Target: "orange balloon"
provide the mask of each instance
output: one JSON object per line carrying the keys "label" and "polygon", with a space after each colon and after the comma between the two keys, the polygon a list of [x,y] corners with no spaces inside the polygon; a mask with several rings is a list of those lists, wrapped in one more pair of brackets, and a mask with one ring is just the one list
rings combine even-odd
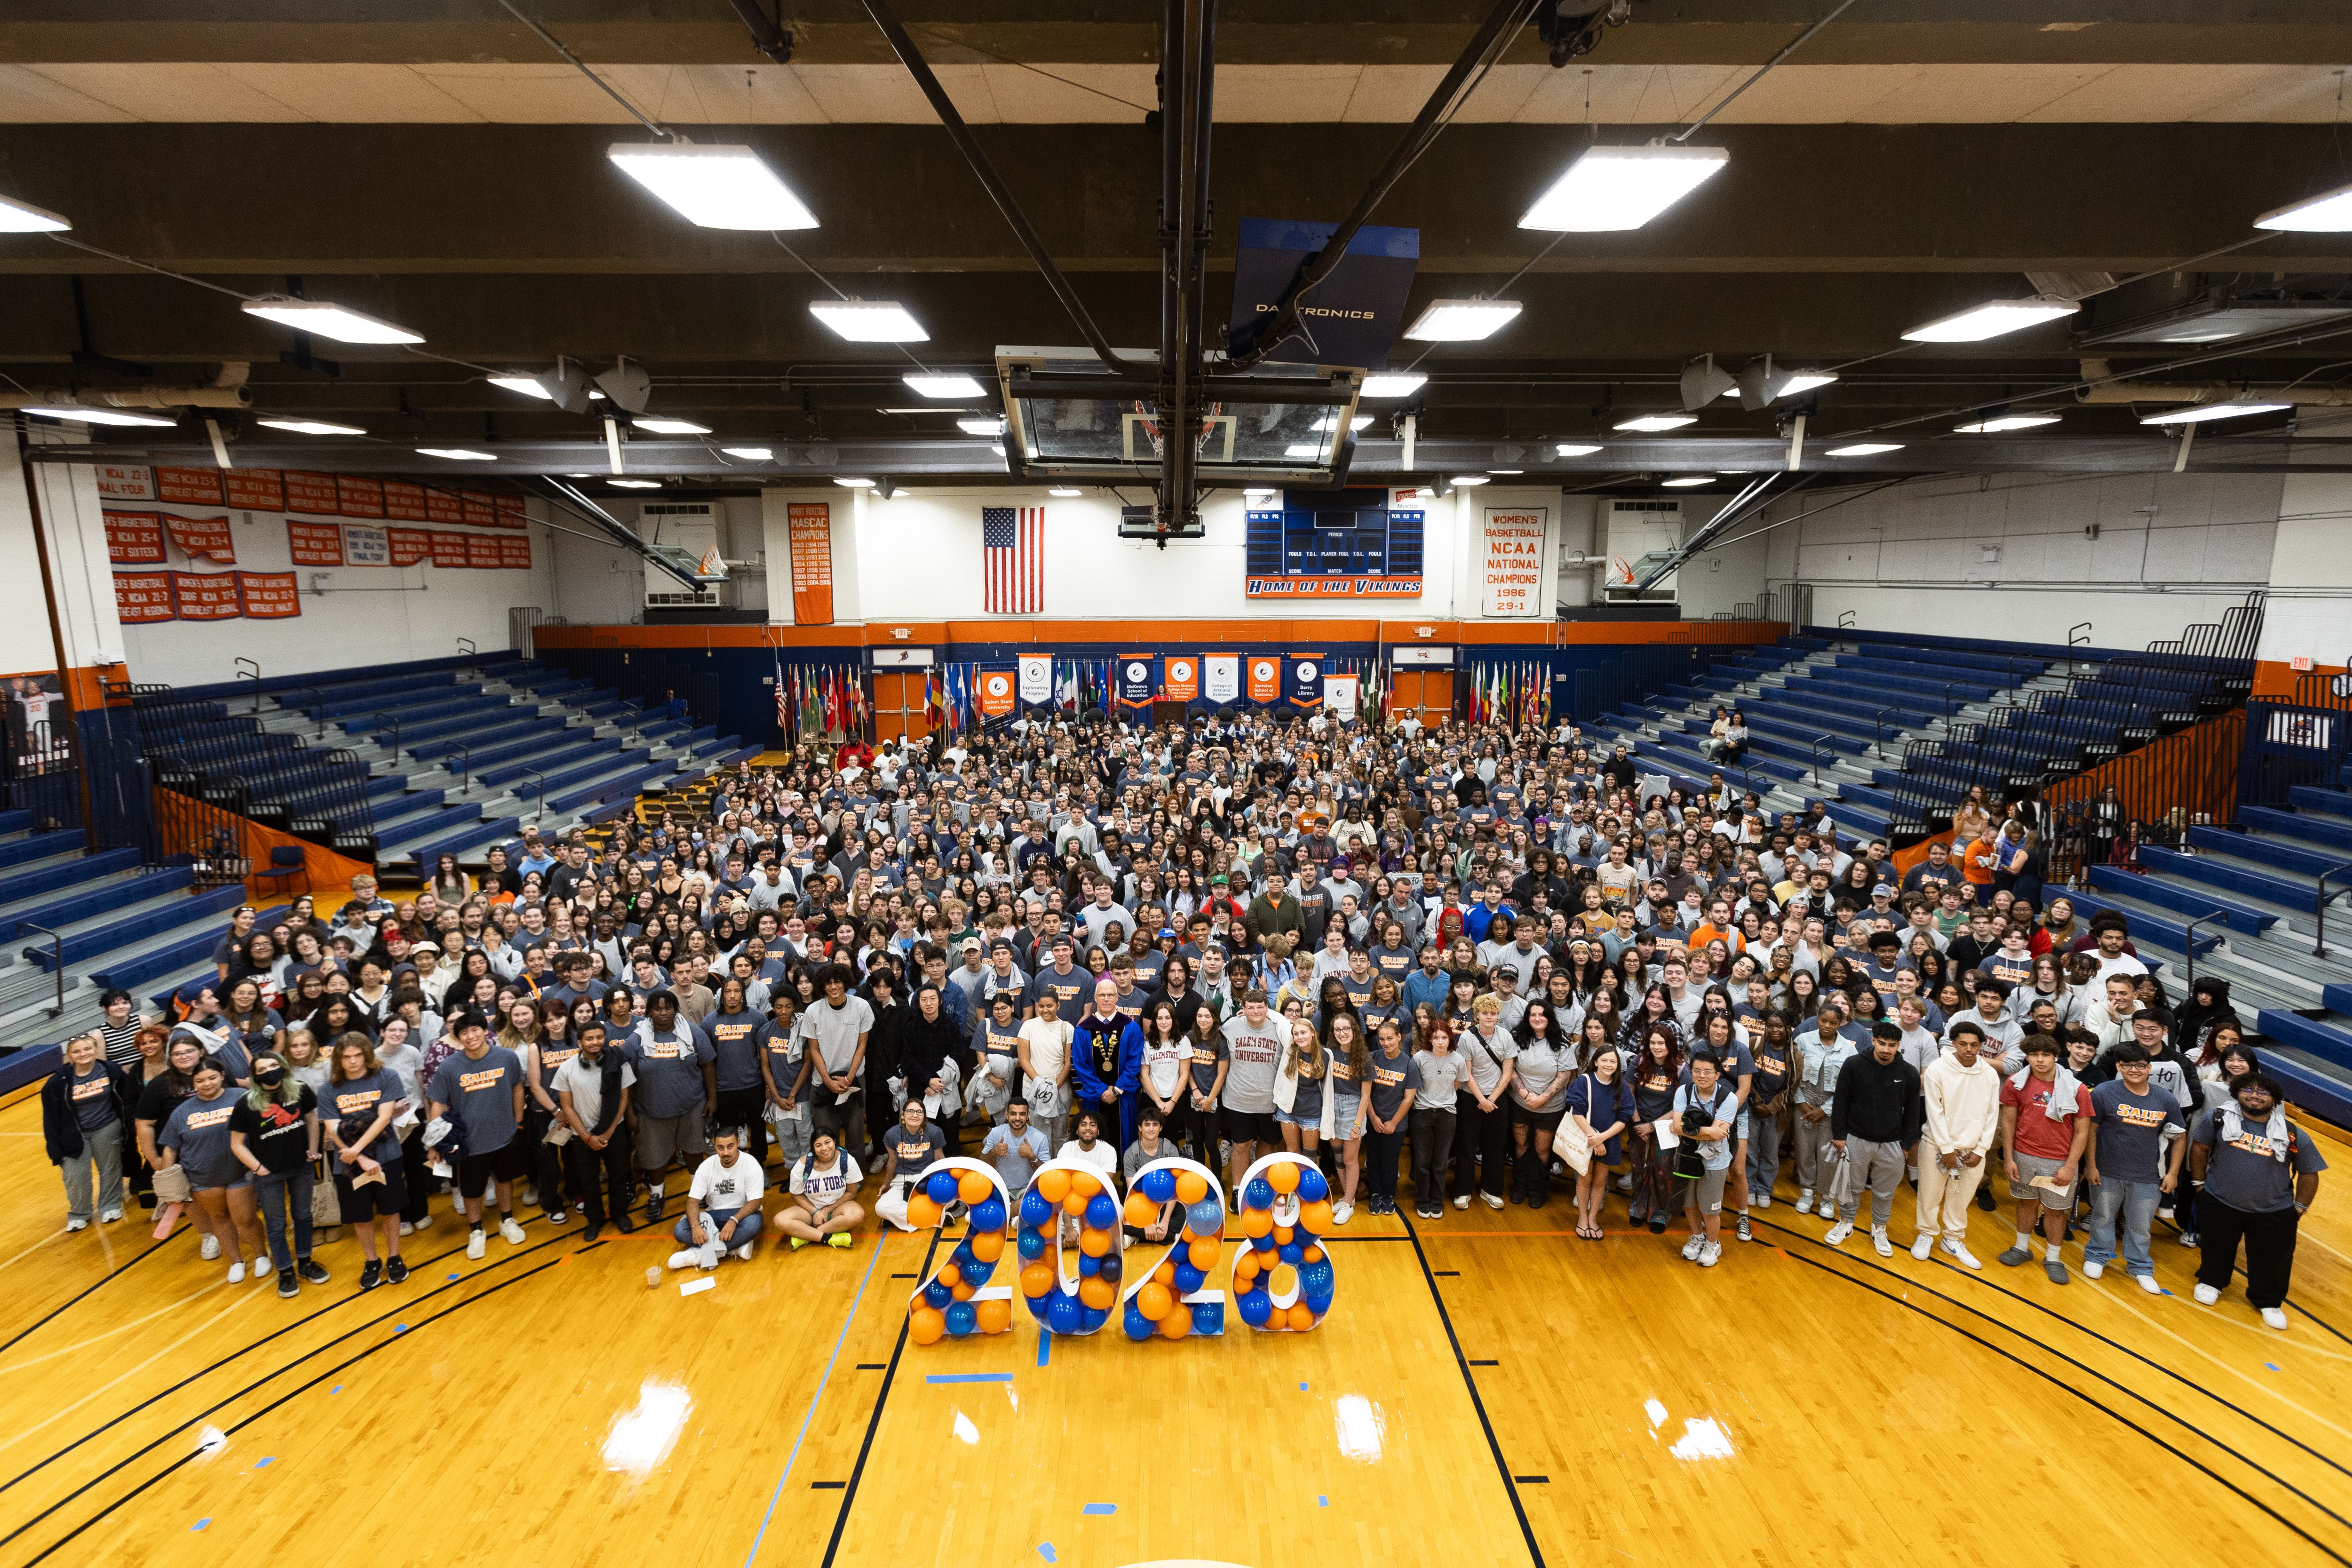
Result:
{"label": "orange balloon", "polygon": [[1164,1259],[1153,1271],[1150,1277],[1152,1280],[1165,1287],[1172,1287],[1175,1277],[1175,1266],[1172,1261]]}
{"label": "orange balloon", "polygon": [[1116,1300],[1116,1289],[1111,1282],[1096,1276],[1082,1279],[1078,1292],[1080,1300],[1087,1308],[1097,1310],[1108,1310]]}
{"label": "orange balloon", "polygon": [[960,1268],[951,1261],[940,1268],[935,1277],[938,1282],[951,1289],[961,1281],[961,1277]]}
{"label": "orange balloon", "polygon": [[1128,1225],[1141,1227],[1150,1225],[1156,1219],[1159,1206],[1139,1190],[1130,1194],[1125,1207],[1125,1221]]}
{"label": "orange balloon", "polygon": [[1157,1327],[1160,1335],[1171,1340],[1181,1340],[1191,1333],[1192,1321],[1191,1308],[1181,1303],[1172,1305],[1167,1315],[1158,1321]]}
{"label": "orange balloon", "polygon": [[1205,1272],[1213,1268],[1221,1253],[1221,1243],[1213,1239],[1202,1239],[1192,1242],[1189,1248],[1189,1256],[1193,1267]]}
{"label": "orange balloon", "polygon": [[1147,1320],[1157,1322],[1165,1318],[1174,1304],[1173,1297],[1166,1287],[1156,1281],[1148,1282],[1138,1290],[1135,1300],[1139,1312]]}
{"label": "orange balloon", "polygon": [[1293,1193],[1297,1188],[1300,1178],[1300,1167],[1294,1162],[1284,1160],[1276,1163],[1268,1168],[1265,1173],[1268,1183],[1277,1194]]}
{"label": "orange balloon", "polygon": [[1095,1176],[1085,1173],[1073,1173],[1070,1178],[1070,1189],[1073,1194],[1083,1198],[1090,1198],[1102,1191],[1101,1182]]}
{"label": "orange balloon", "polygon": [[1255,1279],[1261,1270],[1261,1266],[1255,1249],[1244,1249],[1236,1259],[1233,1276],[1239,1286]]}
{"label": "orange balloon", "polygon": [[1327,1200],[1318,1200],[1302,1205],[1297,1220],[1298,1226],[1317,1236],[1327,1234],[1332,1229],[1332,1205]]}
{"label": "orange balloon", "polygon": [[1112,1249],[1112,1237],[1110,1232],[1088,1229],[1081,1232],[1079,1242],[1079,1248],[1082,1254],[1088,1257],[1100,1258],[1108,1254]]}
{"label": "orange balloon", "polygon": [[945,1333],[944,1317],[940,1311],[927,1305],[917,1305],[910,1314],[910,1336],[919,1345],[928,1345],[937,1342]]}
{"label": "orange balloon", "polygon": [[952,1293],[956,1300],[970,1300],[976,1292],[976,1288],[968,1282],[961,1282],[952,1287]]}
{"label": "orange balloon", "polygon": [[1040,1195],[1049,1204],[1059,1205],[1069,1194],[1071,1185],[1071,1173],[1066,1171],[1047,1169],[1037,1176],[1035,1185]]}
{"label": "orange balloon", "polygon": [[1294,1331],[1303,1331],[1316,1327],[1316,1319],[1312,1310],[1301,1301],[1288,1309],[1286,1316],[1289,1329]]}
{"label": "orange balloon", "polygon": [[1082,1218],[1090,1199],[1073,1192],[1062,1201],[1062,1212],[1067,1216],[1073,1218]]}
{"label": "orange balloon", "polygon": [[1030,1264],[1021,1271],[1021,1286],[1024,1295],[1033,1299],[1044,1297],[1052,1289],[1054,1275],[1053,1266],[1040,1260]]}
{"label": "orange balloon", "polygon": [[1294,1239],[1294,1227],[1286,1225],[1276,1225],[1274,1228],[1274,1238],[1278,1246],[1288,1246]]}
{"label": "orange balloon", "polygon": [[1005,1244],[1003,1232],[978,1232],[970,1237],[970,1247],[975,1260],[992,1263],[1001,1257]]}
{"label": "orange balloon", "polygon": [[1309,1264],[1322,1261],[1326,1256],[1325,1250],[1318,1247],[1309,1246],[1304,1249],[1302,1256],[1303,1261]]}
{"label": "orange balloon", "polygon": [[1254,1239],[1268,1235],[1273,1230],[1273,1220],[1270,1211],[1262,1209],[1245,1209],[1240,1218],[1240,1227],[1244,1237]]}
{"label": "orange balloon", "polygon": [[916,1230],[935,1227],[940,1224],[942,1216],[941,1207],[926,1195],[918,1194],[908,1201],[907,1215],[909,1223]]}
{"label": "orange balloon", "polygon": [[994,1186],[988,1177],[975,1172],[960,1173],[959,1184],[959,1195],[967,1205],[977,1205],[993,1194]]}
{"label": "orange balloon", "polygon": [[1209,1184],[1205,1178],[1194,1172],[1180,1172],[1177,1176],[1176,1190],[1178,1200],[1188,1206],[1200,1202],[1208,1195]]}
{"label": "orange balloon", "polygon": [[993,1334],[1007,1331],[1011,1325],[1011,1302],[999,1297],[978,1302],[976,1309],[978,1327],[981,1332]]}

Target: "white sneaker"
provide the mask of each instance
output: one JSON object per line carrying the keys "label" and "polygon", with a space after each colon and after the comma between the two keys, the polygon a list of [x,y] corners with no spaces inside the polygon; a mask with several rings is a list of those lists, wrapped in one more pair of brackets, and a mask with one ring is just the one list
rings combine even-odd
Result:
{"label": "white sneaker", "polygon": [[87,1218],[80,1218],[69,1217],[65,1227],[68,1232],[78,1232],[88,1228],[89,1222]]}
{"label": "white sneaker", "polygon": [[547,1216],[549,1223],[552,1226],[562,1226],[568,1223],[569,1215],[568,1211],[559,1208],[550,1212]]}
{"label": "white sneaker", "polygon": [[736,1257],[741,1260],[750,1261],[754,1256],[754,1244],[751,1241],[747,1241],[733,1249]]}
{"label": "white sneaker", "polygon": [[1752,1195],[1752,1206],[1760,1209],[1769,1209],[1772,1205],[1773,1200],[1769,1193],[1759,1191]]}
{"label": "white sneaker", "polygon": [[405,1237],[413,1234],[415,1228],[410,1222],[403,1221],[398,1224],[398,1232],[400,1236]]}
{"label": "white sneaker", "polygon": [[1344,1200],[1334,1205],[1332,1213],[1333,1223],[1337,1226],[1344,1226],[1349,1223],[1354,1211],[1352,1205]]}
{"label": "white sneaker", "polygon": [[1695,1260],[1698,1258],[1706,1244],[1703,1234],[1694,1233],[1687,1239],[1681,1250],[1681,1256],[1686,1260]]}
{"label": "white sneaker", "polygon": [[2152,1274],[2134,1276],[2136,1281],[2141,1289],[2148,1294],[2160,1296],[2166,1293],[2164,1289]]}
{"label": "white sneaker", "polygon": [[1893,1257],[1894,1248],[1888,1233],[1885,1228],[1879,1226],[1873,1226],[1870,1234],[1874,1249],[1881,1258]]}
{"label": "white sneaker", "polygon": [[1506,1205],[1506,1201],[1502,1196],[1483,1192],[1479,1194],[1487,1206],[1496,1211],[1502,1211]]}
{"label": "white sneaker", "polygon": [[2102,1262],[2086,1258],[2081,1265],[2082,1270],[2085,1278],[2095,1280],[2103,1277],[2105,1265]]}
{"label": "white sneaker", "polygon": [[1927,1260],[1935,1246],[1937,1239],[1936,1233],[1921,1231],[1909,1250],[1916,1260],[1924,1261]]}
{"label": "white sneaker", "polygon": [[221,1253],[221,1247],[217,1237],[208,1233],[202,1237],[200,1243],[200,1257],[202,1260],[210,1261],[217,1259]]}
{"label": "white sneaker", "polygon": [[667,1259],[667,1267],[675,1271],[698,1267],[703,1255],[699,1249],[681,1249],[672,1253]]}
{"label": "white sneaker", "polygon": [[1853,1223],[1842,1221],[1832,1226],[1822,1238],[1825,1244],[1834,1247],[1840,1245],[1853,1235],[1854,1228]]}
{"label": "white sneaker", "polygon": [[110,1208],[102,1212],[100,1216],[100,1223],[108,1225],[118,1223],[123,1218],[123,1211],[119,1208]]}
{"label": "white sneaker", "polygon": [[1458,1210],[1466,1210],[1471,1203],[1470,1195],[1466,1194],[1458,1195],[1453,1200],[1454,1207]]}
{"label": "white sneaker", "polygon": [[499,1228],[500,1236],[509,1245],[519,1246],[524,1242],[525,1235],[521,1227],[509,1215],[501,1218]]}
{"label": "white sneaker", "polygon": [[1795,1205],[1795,1212],[1801,1215],[1807,1215],[1811,1212],[1816,1196],[1811,1190],[1802,1190]]}
{"label": "white sneaker", "polygon": [[480,1259],[486,1255],[486,1234],[478,1227],[470,1230],[466,1248],[466,1256],[470,1259]]}
{"label": "white sneaker", "polygon": [[1633,1186],[1633,1180],[1630,1175],[1622,1175],[1617,1177],[1614,1183],[1615,1189],[1622,1194],[1631,1194]]}
{"label": "white sneaker", "polygon": [[1711,1268],[1717,1265],[1721,1253],[1720,1243],[1711,1241],[1705,1244],[1698,1254],[1696,1260],[1701,1268]]}
{"label": "white sneaker", "polygon": [[433,1222],[431,1215],[429,1212],[413,1223],[415,1231],[421,1232],[429,1229]]}
{"label": "white sneaker", "polygon": [[2217,1303],[2220,1298],[2219,1289],[2200,1282],[2195,1285],[2192,1293],[2193,1299],[2198,1304],[2210,1306]]}
{"label": "white sneaker", "polygon": [[2282,1308],[2265,1308],[2261,1310],[2261,1317],[2265,1326],[2277,1331],[2285,1331],[2288,1327],[2288,1317]]}
{"label": "white sneaker", "polygon": [[1942,1243],[1942,1249],[1963,1266],[1971,1270],[1980,1270],[1981,1265],[1963,1242],[1947,1240]]}
{"label": "white sneaker", "polygon": [[227,1282],[233,1284],[244,1283],[247,1276],[247,1266],[240,1261],[231,1265],[227,1271]]}

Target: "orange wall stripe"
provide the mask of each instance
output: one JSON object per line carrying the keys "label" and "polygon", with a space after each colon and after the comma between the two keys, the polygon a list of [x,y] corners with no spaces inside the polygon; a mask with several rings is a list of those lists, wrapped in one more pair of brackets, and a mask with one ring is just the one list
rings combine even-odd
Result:
{"label": "orange wall stripe", "polygon": [[1245,621],[1174,620],[1035,620],[870,623],[863,626],[803,626],[771,625],[656,626],[541,626],[534,634],[537,644],[554,649],[606,647],[678,649],[774,647],[781,650],[901,646],[1122,644],[1150,643],[1254,649],[1297,644],[1371,643],[1470,647],[1535,647],[1756,644],[1773,642],[1789,631],[1786,623],[1696,621],[1590,622],[1496,622],[1266,619]]}

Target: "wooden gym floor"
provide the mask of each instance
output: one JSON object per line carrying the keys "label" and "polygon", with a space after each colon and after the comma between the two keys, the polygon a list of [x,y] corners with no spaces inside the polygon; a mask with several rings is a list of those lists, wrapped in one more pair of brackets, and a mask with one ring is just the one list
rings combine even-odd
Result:
{"label": "wooden gym floor", "polygon": [[[68,1237],[29,1099],[1,1109],[0,1563],[664,1564],[793,1568],[888,1563],[1103,1567],[1178,1558],[1276,1568],[1291,1563],[2086,1563],[2254,1554],[2273,1565],[2352,1562],[2352,1147],[2331,1138],[2321,1205],[2303,1234],[2291,1332],[2266,1331],[2235,1294],[2213,1310],[2189,1301],[2190,1255],[2159,1226],[2160,1300],[2120,1277],[2054,1288],[2039,1272],[1877,1258],[1862,1237],[1833,1251],[1782,1202],[1710,1272],[1679,1260],[1680,1232],[1579,1243],[1570,1202],[1416,1222],[1360,1215],[1337,1240],[1338,1305],[1316,1333],[1129,1344],[1115,1332],[1044,1346],[1024,1310],[1008,1335],[918,1348],[902,1332],[905,1300],[940,1242],[902,1233],[722,1266],[704,1293],[645,1283],[673,1245],[644,1232],[582,1246],[578,1218],[470,1263],[449,1219],[410,1239],[411,1280],[362,1296],[350,1233],[318,1251],[336,1280],[284,1302],[268,1284],[230,1287],[185,1230],[158,1245],[138,1221]],[[2006,1221],[1979,1214],[1974,1248],[1988,1260],[2006,1241]],[[1907,1192],[1892,1231],[1912,1236]]]}

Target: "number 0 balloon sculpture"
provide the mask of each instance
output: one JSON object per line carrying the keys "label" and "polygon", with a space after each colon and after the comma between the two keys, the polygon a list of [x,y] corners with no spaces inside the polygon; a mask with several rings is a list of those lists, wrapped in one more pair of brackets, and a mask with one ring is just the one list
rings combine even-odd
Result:
{"label": "number 0 balloon sculpture", "polygon": [[990,1283],[1005,1250],[1010,1205],[1006,1188],[992,1166],[968,1158],[950,1157],[935,1163],[908,1204],[908,1220],[919,1229],[940,1226],[950,1205],[961,1200],[966,1206],[967,1233],[950,1257],[909,1298],[909,1335],[917,1344],[929,1345],[942,1338],[1007,1332],[1011,1326],[1011,1287]]}
{"label": "number 0 balloon sculpture", "polygon": [[[1055,1335],[1081,1335],[1097,1332],[1107,1322],[1118,1297],[1123,1265],[1120,1247],[1120,1207],[1110,1180],[1095,1168],[1076,1161],[1054,1160],[1036,1170],[1021,1201],[1015,1245],[1021,1260],[1020,1289],[1034,1318]],[[1075,1267],[1064,1267],[1071,1251],[1076,1254]]]}
{"label": "number 0 balloon sculpture", "polygon": [[1240,1227],[1248,1247],[1234,1263],[1233,1285],[1236,1310],[1248,1326],[1264,1331],[1311,1330],[1320,1323],[1331,1306],[1336,1284],[1332,1266],[1321,1239],[1333,1227],[1328,1182],[1312,1161],[1297,1154],[1275,1153],[1257,1160],[1243,1175]]}
{"label": "number 0 balloon sculpture", "polygon": [[[1166,1252],[1148,1264],[1139,1261],[1125,1284],[1122,1328],[1130,1340],[1223,1334],[1224,1324],[1223,1292],[1207,1283],[1222,1254],[1225,1204],[1223,1190],[1212,1172],[1190,1160],[1171,1157],[1150,1163],[1135,1173],[1126,1203],[1124,1222],[1140,1230],[1167,1220]],[[1152,1243],[1146,1240],[1132,1249],[1140,1256]]]}

